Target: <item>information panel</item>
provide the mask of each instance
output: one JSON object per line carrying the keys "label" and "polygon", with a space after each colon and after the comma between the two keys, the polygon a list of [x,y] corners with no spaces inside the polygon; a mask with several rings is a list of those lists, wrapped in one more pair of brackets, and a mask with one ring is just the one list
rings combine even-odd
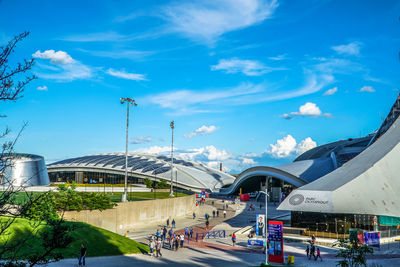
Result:
{"label": "information panel", "polygon": [[280,221],[269,221],[268,224],[268,256],[269,262],[280,263],[284,263],[283,248],[283,223]]}

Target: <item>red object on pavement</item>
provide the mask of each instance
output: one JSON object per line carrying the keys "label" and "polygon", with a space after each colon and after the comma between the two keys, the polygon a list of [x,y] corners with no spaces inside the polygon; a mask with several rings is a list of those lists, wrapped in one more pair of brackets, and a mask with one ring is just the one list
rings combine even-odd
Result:
{"label": "red object on pavement", "polygon": [[250,199],[250,198],[249,194],[241,194],[240,196],[240,200],[243,201],[249,201]]}

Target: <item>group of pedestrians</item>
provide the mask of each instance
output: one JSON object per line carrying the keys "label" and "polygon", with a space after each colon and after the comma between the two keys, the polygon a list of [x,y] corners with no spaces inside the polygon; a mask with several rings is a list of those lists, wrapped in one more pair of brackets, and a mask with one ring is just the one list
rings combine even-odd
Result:
{"label": "group of pedestrians", "polygon": [[[313,257],[315,262],[318,258],[322,261],[322,258],[320,253],[320,249],[315,247],[315,246],[312,242],[310,246],[308,244],[306,249],[307,250],[305,250],[307,254],[308,259],[311,260],[311,257]],[[311,249],[310,247],[311,245]]]}
{"label": "group of pedestrians", "polygon": [[[161,249],[166,245],[170,250],[174,251],[178,251],[179,248],[184,248],[185,238],[188,240],[193,239],[194,229],[191,227],[185,227],[184,233],[179,234],[173,231],[173,228],[170,228],[168,231],[165,225],[161,230],[157,228],[156,234],[152,235],[149,241],[150,256],[160,257],[162,256]],[[175,221],[173,220],[171,225],[175,226]],[[167,226],[169,226],[169,219],[167,219]]]}
{"label": "group of pedestrians", "polygon": [[150,256],[161,257],[162,257],[161,248],[162,250],[162,242],[159,238],[155,239],[153,235],[152,238],[151,237],[149,245],[150,251]]}

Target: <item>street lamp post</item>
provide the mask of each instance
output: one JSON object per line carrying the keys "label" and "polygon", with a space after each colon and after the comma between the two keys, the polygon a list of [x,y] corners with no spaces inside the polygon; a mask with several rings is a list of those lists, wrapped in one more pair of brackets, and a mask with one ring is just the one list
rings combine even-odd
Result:
{"label": "street lamp post", "polygon": [[121,200],[123,202],[127,202],[127,183],[128,171],[127,167],[128,163],[128,137],[129,117],[129,106],[133,105],[136,106],[138,106],[137,105],[134,99],[128,98],[120,98],[121,105],[122,104],[127,103],[127,115],[126,134],[126,141],[125,160],[125,176],[124,193]]}
{"label": "street lamp post", "polygon": [[170,189],[170,195],[172,198],[173,194],[173,139],[174,125],[174,121],[172,121],[171,120],[170,125],[172,131],[172,135],[171,152],[171,172]]}
{"label": "street lamp post", "polygon": [[264,222],[265,228],[265,263],[266,265],[270,264],[268,262],[268,176],[266,176],[265,191],[261,191],[259,192],[265,194],[265,224]]}

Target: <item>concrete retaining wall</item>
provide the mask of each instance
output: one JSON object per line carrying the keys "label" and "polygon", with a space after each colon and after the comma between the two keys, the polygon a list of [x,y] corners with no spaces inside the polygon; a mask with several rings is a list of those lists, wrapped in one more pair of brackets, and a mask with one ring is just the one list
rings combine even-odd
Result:
{"label": "concrete retaining wall", "polygon": [[121,234],[125,234],[128,230],[130,231],[150,225],[160,223],[165,223],[167,218],[176,218],[191,214],[195,209],[195,195],[191,195],[183,197],[167,199],[151,200],[120,203],[115,208],[102,211],[71,211],[65,212],[64,217],[66,220],[84,222]]}

